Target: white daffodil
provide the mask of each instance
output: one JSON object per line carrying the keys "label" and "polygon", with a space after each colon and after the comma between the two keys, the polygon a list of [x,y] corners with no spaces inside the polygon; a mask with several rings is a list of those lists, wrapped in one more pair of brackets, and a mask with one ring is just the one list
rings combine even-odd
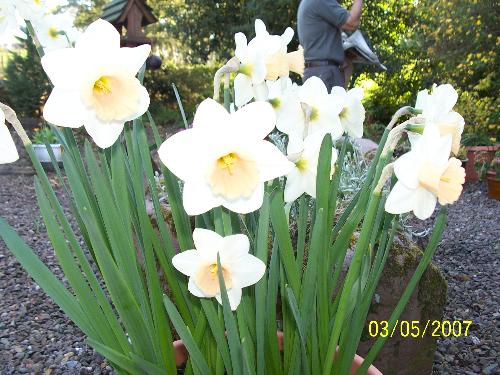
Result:
{"label": "white daffodil", "polygon": [[[304,146],[301,152],[293,155],[289,155],[289,159],[295,163],[295,167],[287,176],[284,194],[284,198],[285,202],[290,203],[294,201],[304,193],[306,193],[315,199],[316,195],[316,183],[318,160],[323,137],[321,134],[317,133],[307,137],[304,141]],[[332,159],[331,163],[333,172],[338,153],[336,149],[332,147]]]}
{"label": "white daffodil", "polygon": [[193,128],[179,132],[165,141],[159,149],[160,159],[174,174],[184,181],[183,198],[184,208],[189,215],[198,215],[221,205],[234,212],[247,213],[257,210],[263,204],[264,182],[286,175],[293,168],[293,164],[271,143],[263,139],[274,129],[275,115],[271,105],[265,101],[252,103],[230,114],[219,104],[211,99],[206,99],[199,106],[194,117]]}
{"label": "white daffodil", "polygon": [[269,90],[269,101],[275,110],[277,118],[276,126],[278,130],[288,135],[291,140],[289,143],[290,147],[289,154],[298,150],[292,150],[292,146],[297,144],[301,145],[305,130],[305,115],[298,94],[299,86],[291,81],[290,77],[286,77],[273,81],[267,81],[267,85]]}
{"label": "white daffodil", "polygon": [[189,277],[188,290],[197,297],[206,298],[215,298],[222,305],[220,286],[218,276],[218,268],[217,255],[219,255],[225,287],[226,287],[231,309],[236,310],[241,301],[242,289],[258,282],[264,275],[266,266],[261,260],[249,253],[249,241],[247,235],[239,234],[223,237],[213,231],[197,228],[193,231],[193,238],[196,249],[183,251],[172,258],[172,264],[179,271]]}
{"label": "white daffodil", "polygon": [[432,92],[429,94],[428,90],[423,90],[419,92],[415,108],[423,111],[419,117],[424,118],[426,126],[436,126],[439,130],[442,136],[450,134],[452,137],[452,150],[453,154],[457,155],[460,147],[460,142],[464,127],[465,122],[462,116],[453,110],[458,98],[458,94],[451,84],[444,84],[442,85],[433,87]]}
{"label": "white daffodil", "polygon": [[363,106],[362,101],[364,94],[363,89],[359,88],[354,88],[346,92],[346,91],[343,87],[336,86],[332,88],[331,94],[338,98],[338,100],[344,103],[344,106],[339,115],[342,127],[348,135],[354,138],[362,138],[363,134],[363,125],[365,118],[365,110]]}
{"label": "white daffodil", "polygon": [[120,48],[120,33],[107,21],[97,20],[88,27],[76,43],[75,48],[57,49],[46,54],[42,59],[42,65],[54,86],[42,112],[47,121],[58,126],[76,128],[83,126],[99,147],[106,148],[114,144],[121,133],[125,122],[135,119],[146,112],[150,101],[148,93],[135,76],[144,63],[151,50],[149,44],[133,48]]}
{"label": "white daffodil", "polygon": [[267,100],[267,87],[264,80],[275,80],[281,77],[288,77],[290,71],[302,74],[304,69],[304,59],[302,49],[287,54],[287,46],[293,37],[294,33],[291,28],[287,28],[281,36],[275,35],[271,35],[267,32],[266,27],[262,21],[258,19],[255,22],[255,27],[256,37],[249,42],[243,33],[239,33],[235,34],[235,42],[236,44],[235,55],[240,62],[240,69],[234,81],[235,95],[235,104],[239,107],[249,102],[253,99],[262,100]]}
{"label": "white daffodil", "polygon": [[75,27],[74,29],[72,18],[67,14],[58,14],[54,15],[50,14],[45,16],[43,19],[35,21],[33,23],[37,36],[42,46],[46,52],[56,49],[68,47],[71,47],[70,42],[73,42],[76,38],[77,33]]}
{"label": "white daffodil", "polygon": [[0,34],[4,33],[8,29],[13,29],[17,28],[17,15],[24,20],[37,20],[43,17],[46,9],[44,0],[0,0]]}
{"label": "white daffodil", "polygon": [[423,134],[414,144],[411,151],[401,156],[394,164],[394,171],[398,180],[388,196],[385,207],[386,211],[393,214],[399,214],[413,211],[418,218],[423,220],[429,218],[432,214],[438,200],[441,205],[454,203],[460,196],[465,178],[465,172],[457,158],[449,158],[452,140],[450,135],[440,137],[438,129],[434,127],[426,127]]}
{"label": "white daffodil", "polygon": [[[305,111],[306,125],[304,132],[303,137],[317,133],[324,135],[330,133],[333,140],[339,139],[342,135],[344,131],[341,124],[339,115],[344,107],[344,102],[337,96],[329,94],[324,82],[316,76],[311,76],[298,90],[298,95],[299,99],[302,104]],[[289,149],[294,150],[299,150],[302,148],[301,143],[302,139],[293,137],[295,138],[290,138],[289,142],[298,142],[292,146],[289,144]]]}
{"label": "white daffodil", "polygon": [[12,163],[19,159],[19,156],[14,142],[8,128],[5,123],[5,116],[4,112],[0,109],[0,164]]}

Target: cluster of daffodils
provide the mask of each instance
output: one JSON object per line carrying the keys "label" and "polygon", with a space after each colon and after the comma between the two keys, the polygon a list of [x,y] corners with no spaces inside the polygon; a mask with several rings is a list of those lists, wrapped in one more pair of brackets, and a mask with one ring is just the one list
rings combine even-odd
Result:
{"label": "cluster of daffodils", "polygon": [[415,132],[409,134],[412,146],[410,151],[394,162],[394,171],[398,180],[389,195],[385,206],[387,213],[400,214],[413,211],[419,219],[427,219],[432,215],[438,201],[441,205],[452,204],[459,198],[465,178],[465,173],[460,161],[454,157],[450,157],[450,153],[457,154],[464,125],[464,120],[459,114],[453,111],[458,95],[451,85],[445,84],[434,88],[431,94],[426,90],[419,93],[416,108],[421,110],[422,114],[415,119],[419,125],[409,127],[409,129],[422,132],[422,134]]}
{"label": "cluster of daffodils", "polygon": [[42,19],[34,20],[33,24],[36,34],[41,45],[46,52],[61,48],[70,47],[75,40],[77,39],[79,34],[73,24],[72,17],[67,13],[65,14],[47,14]]}
{"label": "cluster of daffodils", "polygon": [[45,0],[2,0],[0,3],[0,34],[2,34],[9,29],[17,29],[18,26],[17,21],[18,17],[27,20],[33,21],[40,20],[45,14]]}

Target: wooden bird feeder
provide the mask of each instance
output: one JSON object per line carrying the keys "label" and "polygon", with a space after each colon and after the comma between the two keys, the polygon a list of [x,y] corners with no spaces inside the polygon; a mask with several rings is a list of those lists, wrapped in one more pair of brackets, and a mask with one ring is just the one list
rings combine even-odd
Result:
{"label": "wooden bird feeder", "polygon": [[151,44],[151,40],[147,38],[143,31],[143,27],[158,21],[153,14],[151,9],[144,0],[114,0],[104,6],[101,18],[111,23],[119,32],[121,36],[121,41],[122,47],[133,47],[144,44]]}

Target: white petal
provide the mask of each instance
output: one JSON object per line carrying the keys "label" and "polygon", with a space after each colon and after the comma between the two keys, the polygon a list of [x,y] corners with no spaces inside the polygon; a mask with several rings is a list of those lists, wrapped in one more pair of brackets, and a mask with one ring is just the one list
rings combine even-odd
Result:
{"label": "white petal", "polygon": [[290,101],[285,101],[281,109],[277,115],[277,121],[276,125],[277,129],[284,133],[289,135],[292,133],[303,135],[305,128],[305,116],[299,101],[297,100],[292,100]]}
{"label": "white petal", "polygon": [[19,156],[14,142],[8,128],[4,123],[5,119],[2,111],[0,109],[0,117],[4,117],[3,120],[0,118],[0,164],[10,163],[14,162],[19,159]]}
{"label": "white petal", "polygon": [[284,198],[285,202],[289,203],[293,202],[301,196],[305,191],[305,189],[303,185],[303,181],[302,176],[298,168],[294,168],[287,176],[286,181],[284,192]]}
{"label": "white petal", "polygon": [[82,76],[81,78],[82,63],[86,60],[75,48],[62,48],[64,49],[59,49],[48,52],[42,57],[41,62],[44,70],[55,87],[69,89],[79,89],[81,84]]}
{"label": "white petal", "polygon": [[121,66],[125,68],[129,71],[135,74],[139,71],[145,62],[151,51],[151,46],[147,44],[132,48],[120,48],[118,52],[116,53],[116,57]]}
{"label": "white petal", "polygon": [[245,256],[249,252],[250,246],[249,240],[247,236],[243,234],[237,234],[224,237],[220,246],[219,247],[220,251],[221,263],[222,261],[226,264],[231,265],[235,262],[239,261],[241,257]]}
{"label": "white petal", "polygon": [[90,24],[76,43],[76,48],[92,51],[96,51],[96,50],[109,52],[120,48],[120,35],[113,25],[110,23],[99,18],[98,20]]}
{"label": "white petal", "polygon": [[362,88],[359,87],[355,87],[353,88],[347,92],[347,95],[353,99],[354,99],[358,101],[362,101],[362,100],[364,96],[364,92]]}
{"label": "white petal", "polygon": [[302,135],[302,133],[298,134],[294,132],[289,134],[288,142],[287,147],[287,154],[290,155],[294,155],[300,153],[304,148],[304,141]]}
{"label": "white petal", "polygon": [[269,100],[269,92],[267,84],[264,82],[260,82],[262,83],[254,83],[253,85],[254,95],[256,100],[259,101],[265,101]]}
{"label": "white petal", "polygon": [[427,89],[425,89],[420,91],[419,90],[416,101],[415,108],[423,111],[424,110],[427,108],[428,98],[429,98],[429,94]]}
{"label": "white petal", "polygon": [[249,198],[242,198],[234,200],[225,200],[222,204],[223,206],[232,211],[238,213],[245,214],[256,211],[262,206],[264,193],[264,183],[259,183],[255,190]]}
{"label": "white petal", "polygon": [[416,190],[414,198],[414,206],[413,210],[416,217],[422,220],[424,220],[430,217],[434,211],[437,201],[437,197],[433,194],[427,190],[422,188]]}
{"label": "white petal", "polygon": [[255,145],[254,154],[260,174],[260,180],[264,182],[288,174],[295,166],[281,152],[275,145],[267,141],[261,141]]}
{"label": "white petal", "polygon": [[145,114],[149,107],[150,103],[150,99],[149,94],[145,87],[141,85],[140,88],[140,93],[139,104],[136,112],[123,120],[126,121],[131,121]]}
{"label": "white petal", "polygon": [[188,289],[190,293],[197,297],[204,298],[202,297],[207,297],[203,292],[201,289],[199,289],[195,282],[193,277],[190,277],[189,280],[188,285]]}
{"label": "white petal", "polygon": [[283,45],[284,46],[286,47],[290,42],[293,38],[294,34],[294,30],[290,27],[287,27],[281,37]]}
{"label": "white petal", "polygon": [[235,101],[236,107],[240,107],[246,104],[251,101],[254,97],[254,93],[252,85],[252,81],[251,78],[244,74],[240,73],[236,75],[234,81]]}
{"label": "white petal", "polygon": [[158,150],[159,157],[163,164],[175,175],[182,180],[199,179],[204,172],[204,169],[199,169],[196,167],[200,167],[199,159],[196,152],[198,148],[203,146],[201,140],[197,135],[198,132],[194,129],[187,129],[174,134],[163,143]]}
{"label": "white petal", "polygon": [[399,181],[394,185],[389,195],[385,204],[385,209],[388,213],[395,214],[400,214],[409,212],[413,210],[414,206],[414,195],[417,190],[407,188],[404,184]]}
{"label": "white petal", "polygon": [[436,114],[440,112],[443,113],[451,112],[458,99],[458,94],[451,84],[444,84],[435,88],[432,93],[432,99],[434,108],[436,108]]}
{"label": "white petal", "polygon": [[206,183],[199,182],[192,182],[186,181],[184,185],[183,194],[183,205],[187,214],[191,216],[199,215],[208,211],[213,208],[221,205],[221,199],[215,196],[212,192],[210,188]]}
{"label": "white petal", "polygon": [[222,236],[213,231],[205,229],[200,228],[196,228],[193,232],[193,240],[196,248],[202,256],[204,252],[205,253],[210,253],[209,255],[216,257],[217,252],[221,250],[224,244]]}
{"label": "white petal", "polygon": [[195,275],[200,264],[201,257],[197,250],[187,250],[182,252],[175,255],[172,259],[172,263],[175,268],[180,272],[187,276],[191,276]]}
{"label": "white petal", "polygon": [[266,27],[263,21],[259,19],[256,19],[255,22],[255,30],[256,36],[262,36],[269,35],[269,34],[266,29]]}
{"label": "white petal", "polygon": [[323,97],[329,93],[323,81],[319,77],[313,76],[308,79],[304,83],[299,89],[299,95],[300,101],[308,104],[312,106],[317,105],[317,101],[318,97]]}
{"label": "white petal", "polygon": [[265,83],[265,78],[267,74],[267,70],[264,59],[258,59],[254,62],[253,66],[252,75],[252,82],[254,85],[262,83]]}
{"label": "white petal", "polygon": [[193,128],[198,128],[209,127],[213,129],[215,127],[228,124],[229,122],[230,116],[227,110],[220,104],[214,100],[209,98],[201,102],[196,111],[193,122]]}
{"label": "white petal", "polygon": [[230,266],[232,279],[237,282],[237,284],[240,288],[244,288],[252,285],[258,282],[265,274],[266,266],[261,260],[254,256],[250,254],[246,254],[241,256],[239,260]]}
{"label": "white petal", "polygon": [[[233,285],[233,287],[229,290],[227,290],[228,297],[230,304],[231,310],[234,311],[236,310],[240,303],[241,302],[242,290],[241,288],[238,288]],[[220,294],[217,294],[215,297],[218,302],[222,305],[222,299]]]}
{"label": "white petal", "polygon": [[123,130],[124,126],[124,122],[103,122],[97,118],[94,114],[88,112],[84,124],[85,129],[92,138],[96,145],[104,149],[109,147],[113,145],[119,137]]}
{"label": "white petal", "polygon": [[240,62],[245,62],[245,60],[247,56],[247,39],[244,33],[239,32],[235,34],[235,42],[236,46],[235,51],[235,56],[237,57]]}
{"label": "white petal", "polygon": [[77,128],[83,125],[87,116],[87,111],[82,103],[79,91],[62,89],[56,86],[53,89],[43,109],[43,115],[46,121],[55,125],[64,127]]}
{"label": "white petal", "polygon": [[276,121],[276,115],[271,105],[267,102],[253,102],[240,109],[231,115],[231,123],[233,127],[237,127],[238,132],[242,132],[253,139],[263,139],[274,129]]}
{"label": "white petal", "polygon": [[399,157],[394,164],[394,170],[395,174],[399,181],[403,184],[408,188],[416,189],[419,184],[418,179],[419,168],[420,166],[420,161],[416,152],[409,152]]}

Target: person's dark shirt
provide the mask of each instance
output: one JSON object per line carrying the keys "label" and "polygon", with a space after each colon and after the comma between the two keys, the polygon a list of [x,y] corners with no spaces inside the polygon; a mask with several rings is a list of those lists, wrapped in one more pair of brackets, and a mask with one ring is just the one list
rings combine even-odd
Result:
{"label": "person's dark shirt", "polygon": [[305,61],[316,60],[333,60],[340,64],[344,62],[344,52],[342,46],[341,26],[347,21],[350,12],[338,4],[337,0],[302,0],[299,6],[297,23],[299,39],[300,43],[304,49]]}

